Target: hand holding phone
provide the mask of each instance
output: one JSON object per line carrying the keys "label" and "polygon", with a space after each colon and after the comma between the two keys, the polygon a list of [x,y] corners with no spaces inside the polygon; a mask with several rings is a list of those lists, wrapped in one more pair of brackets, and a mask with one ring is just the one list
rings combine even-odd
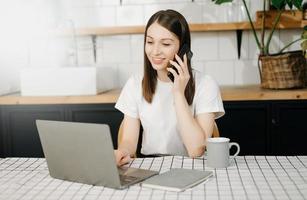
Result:
{"label": "hand holding phone", "polygon": [[[178,54],[178,55],[183,61],[183,57],[185,53],[187,55],[187,59],[190,60],[192,58],[193,54],[190,50],[187,44],[183,44],[183,45],[179,51]],[[174,81],[174,77],[172,73],[170,72],[168,72],[167,75],[170,79],[173,83]],[[176,72],[178,75],[178,71],[176,67],[172,66],[171,66]],[[175,59],[174,61],[176,62]]]}

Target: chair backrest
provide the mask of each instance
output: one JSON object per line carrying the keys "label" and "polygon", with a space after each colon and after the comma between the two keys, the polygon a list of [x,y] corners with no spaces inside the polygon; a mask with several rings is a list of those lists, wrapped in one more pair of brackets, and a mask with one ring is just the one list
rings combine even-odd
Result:
{"label": "chair backrest", "polygon": [[214,126],[213,130],[212,137],[220,137],[220,135],[218,127],[216,123],[217,122],[214,122]]}
{"label": "chair backrest", "polygon": [[[123,135],[123,121],[122,121],[119,127],[118,134],[118,138],[117,143],[118,141],[118,147],[120,143],[121,143]],[[217,124],[216,123],[215,121],[214,124],[214,125],[212,137],[219,137],[220,135]],[[136,154],[133,156],[136,157]],[[140,136],[139,138],[141,138]]]}

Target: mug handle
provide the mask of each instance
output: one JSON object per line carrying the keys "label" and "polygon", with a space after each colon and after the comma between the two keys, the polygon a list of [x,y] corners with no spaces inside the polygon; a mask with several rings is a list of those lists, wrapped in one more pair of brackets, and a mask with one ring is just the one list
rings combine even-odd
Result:
{"label": "mug handle", "polygon": [[229,143],[229,149],[231,149],[231,147],[236,146],[237,147],[237,151],[236,152],[231,159],[230,163],[231,162],[233,162],[234,158],[238,155],[240,151],[240,147],[238,143],[234,142],[230,142],[232,143]]}

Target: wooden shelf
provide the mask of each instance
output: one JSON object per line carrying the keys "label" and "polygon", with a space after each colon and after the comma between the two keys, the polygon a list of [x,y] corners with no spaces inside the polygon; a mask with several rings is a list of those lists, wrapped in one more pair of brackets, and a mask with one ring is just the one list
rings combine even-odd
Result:
{"label": "wooden shelf", "polygon": [[[129,34],[143,34],[145,30],[145,26],[122,26],[120,27],[107,27],[87,28],[83,28],[77,29],[76,33],[81,36],[90,35],[108,35]],[[214,23],[194,24],[190,24],[190,30],[193,32],[216,31],[220,31],[237,30],[246,30],[251,28],[249,22],[242,22],[238,23]],[[67,35],[69,32],[65,31]]]}
{"label": "wooden shelf", "polygon": [[[76,30],[76,34],[79,36],[104,35],[112,35],[135,34],[143,34],[146,26],[117,26],[119,27],[113,26],[115,27],[102,27],[84,28],[80,28]],[[251,26],[249,22],[238,22],[236,23],[212,23],[194,24],[190,24],[190,28],[191,32],[196,32],[217,31],[221,31],[244,30],[250,30]],[[301,28],[307,25],[307,20],[303,21],[297,21],[289,23],[280,23],[277,29],[294,29]],[[65,30],[57,30],[52,32],[52,34],[61,35],[71,35],[73,31]],[[255,29],[260,29],[262,24],[254,22]]]}
{"label": "wooden shelf", "polygon": [[[138,26],[123,26],[101,27],[79,28],[75,31],[78,36],[85,36],[108,35],[143,34],[145,30],[145,26],[142,25]],[[191,32],[221,31],[246,30],[250,30],[252,25],[247,21],[245,22],[221,23],[209,23],[189,24]],[[280,21],[276,29],[296,29],[301,28],[307,25],[307,20],[302,21],[302,12],[297,10],[293,11],[284,11],[281,16]],[[269,29],[272,25],[277,12],[273,10],[273,11],[266,12],[266,23],[265,27]],[[256,29],[261,29],[261,23],[263,13],[259,11],[256,14],[256,20],[253,24]],[[59,35],[60,36],[71,35],[73,34],[72,30],[67,30],[60,29],[62,30],[57,30],[51,31],[51,34]]]}
{"label": "wooden shelf", "polygon": [[190,28],[192,32],[196,32],[211,31],[223,31],[240,30],[246,30],[251,29],[250,23],[248,22],[239,22],[235,23],[215,23],[197,24],[190,24]]}

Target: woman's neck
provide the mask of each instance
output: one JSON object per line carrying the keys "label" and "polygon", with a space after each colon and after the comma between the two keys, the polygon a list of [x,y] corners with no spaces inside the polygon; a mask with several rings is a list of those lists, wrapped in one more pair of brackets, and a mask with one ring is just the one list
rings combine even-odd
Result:
{"label": "woman's neck", "polygon": [[157,71],[157,78],[161,81],[166,82],[170,82],[170,80],[168,76],[167,75],[168,71],[165,69],[166,70],[161,70]]}

